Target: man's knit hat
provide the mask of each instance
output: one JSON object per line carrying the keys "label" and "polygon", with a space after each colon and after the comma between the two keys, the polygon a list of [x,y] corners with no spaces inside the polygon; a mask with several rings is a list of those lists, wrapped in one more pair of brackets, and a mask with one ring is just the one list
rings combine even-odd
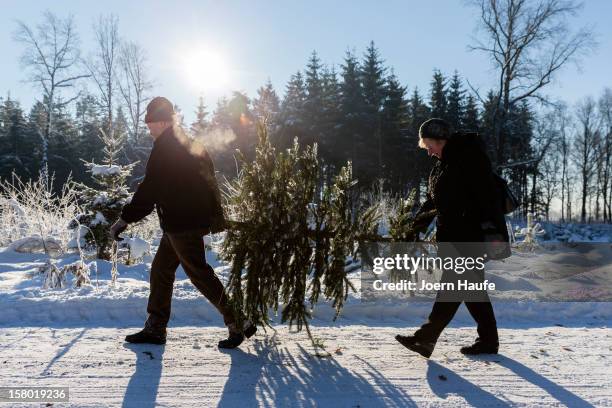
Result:
{"label": "man's knit hat", "polygon": [[146,111],[145,120],[144,118],[145,123],[158,122],[171,122],[174,120],[174,116],[175,112],[172,104],[167,98],[163,97],[154,97],[151,101],[147,106]]}

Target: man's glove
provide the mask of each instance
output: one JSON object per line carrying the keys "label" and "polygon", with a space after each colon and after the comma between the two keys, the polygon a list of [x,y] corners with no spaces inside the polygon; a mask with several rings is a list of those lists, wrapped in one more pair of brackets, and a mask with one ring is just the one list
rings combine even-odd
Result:
{"label": "man's glove", "polygon": [[417,233],[424,232],[431,223],[433,219],[437,214],[435,209],[433,210],[427,211],[419,214],[415,217],[412,223],[412,229]]}
{"label": "man's glove", "polygon": [[221,214],[214,216],[211,221],[210,232],[211,233],[213,234],[221,232],[227,229],[227,224],[225,219],[222,213]]}
{"label": "man's glove", "polygon": [[129,225],[122,219],[120,218],[111,226],[110,231],[111,235],[115,241],[121,241],[124,239],[120,237],[119,238],[119,234],[123,232],[127,227]]}
{"label": "man's glove", "polygon": [[412,220],[409,225],[406,231],[404,238],[407,241],[420,241],[420,234],[426,232],[428,227],[436,216],[436,210],[434,209],[432,210],[423,212],[419,212]]}

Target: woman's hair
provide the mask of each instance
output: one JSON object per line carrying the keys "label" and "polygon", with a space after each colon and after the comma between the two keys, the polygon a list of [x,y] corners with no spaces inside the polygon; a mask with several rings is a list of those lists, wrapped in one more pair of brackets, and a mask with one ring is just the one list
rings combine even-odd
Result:
{"label": "woman's hair", "polygon": [[422,123],[419,129],[419,141],[418,145],[422,148],[426,148],[426,147],[423,141],[425,138],[437,140],[447,140],[451,138],[454,132],[451,125],[446,121],[442,119],[438,118],[431,118]]}

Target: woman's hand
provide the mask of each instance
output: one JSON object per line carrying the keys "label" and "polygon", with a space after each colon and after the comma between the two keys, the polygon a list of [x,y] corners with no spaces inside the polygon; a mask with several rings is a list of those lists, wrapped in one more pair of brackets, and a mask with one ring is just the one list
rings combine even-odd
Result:
{"label": "woman's hand", "polygon": [[111,226],[110,231],[111,235],[115,241],[121,241],[124,239],[119,237],[119,234],[123,232],[127,227],[129,225],[122,219],[120,218]]}

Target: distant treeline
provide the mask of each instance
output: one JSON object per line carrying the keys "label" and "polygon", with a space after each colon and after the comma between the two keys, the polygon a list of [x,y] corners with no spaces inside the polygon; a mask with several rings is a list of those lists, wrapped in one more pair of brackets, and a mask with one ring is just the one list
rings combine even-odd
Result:
{"label": "distant treeline", "polygon": [[[381,178],[388,189],[400,192],[420,186],[432,162],[417,146],[418,126],[429,117],[446,118],[455,128],[479,131],[486,137],[489,119],[487,107],[494,104],[493,95],[483,109],[479,107],[476,98],[466,90],[457,71],[449,78],[435,70],[428,90],[425,94],[415,88],[409,93],[389,68],[384,65],[373,42],[361,60],[351,53],[346,54],[343,64],[337,68],[322,65],[316,53],[312,54],[305,69],[295,73],[287,83],[283,97],[278,95],[269,82],[261,87],[254,98],[236,91],[231,97],[219,100],[215,109],[210,114],[202,98],[196,108],[196,121],[185,125],[194,137],[209,138],[217,168],[228,178],[236,174],[236,163],[233,156],[237,148],[251,158],[256,142],[255,121],[266,120],[274,141],[279,147],[288,147],[296,136],[301,144],[318,143],[320,157],[330,175],[347,160],[353,161],[355,174],[365,188]],[[99,138],[101,129],[107,129],[108,120],[99,98],[93,94],[83,94],[70,105],[55,109],[53,132],[48,144],[49,170],[55,174],[59,184],[70,174],[76,179],[87,183],[89,178],[81,160],[100,162],[102,155],[102,144]],[[36,102],[26,114],[18,101],[9,96],[0,99],[0,177],[9,177],[12,171],[23,177],[36,177],[40,170],[42,149],[40,131],[46,127],[45,102]],[[127,163],[144,158],[151,144],[143,124],[138,135],[129,135],[125,107],[118,105],[113,118],[114,132],[125,136],[123,160]],[[524,103],[516,111],[517,140],[507,141],[514,147],[510,150],[517,159],[526,154],[531,131],[529,107]]]}
{"label": "distant treeline", "polygon": [[[561,218],[611,221],[612,93],[605,89],[598,102],[588,97],[571,110],[563,102],[546,100],[538,90],[548,83],[552,71],[525,94],[511,98],[510,88],[516,79],[503,70],[499,73],[509,81],[501,88],[484,93],[472,89],[456,70],[452,75],[435,69],[428,89],[421,89],[401,83],[390,66],[386,64],[372,41],[362,54],[347,52],[338,66],[323,65],[315,51],[307,60],[305,67],[293,74],[282,91],[275,90],[269,80],[251,97],[239,91],[216,102],[215,108],[209,108],[204,97],[194,103],[196,121],[182,124],[194,138],[202,138],[211,151],[217,169],[229,179],[237,174],[236,148],[248,158],[253,157],[257,141],[256,122],[266,121],[272,142],[279,148],[288,148],[296,137],[301,145],[317,143],[322,167],[322,183],[330,179],[346,161],[350,160],[360,188],[366,190],[381,182],[385,190],[402,194],[416,188],[419,198],[425,192],[428,173],[434,160],[417,147],[419,125],[434,116],[448,120],[454,128],[480,132],[496,169],[504,175],[522,202],[520,213],[532,212],[549,217],[554,197],[560,199]],[[122,143],[118,164],[138,163],[130,183],[133,188],[141,177],[152,143],[143,121],[145,105],[154,94],[154,83],[149,79],[146,53],[136,44],[119,38],[117,17],[102,17],[93,25],[97,41],[89,57],[81,58],[72,18],[60,19],[47,12],[36,31],[21,21],[15,38],[24,45],[23,65],[29,81],[39,88],[42,97],[27,111],[9,94],[0,99],[0,178],[9,178],[13,172],[25,179],[35,178],[46,169],[55,175],[56,187],[62,185],[69,175],[86,184],[93,183],[82,161],[99,163],[104,156],[101,132]],[[86,82],[93,91],[77,92],[76,84]],[[47,32],[58,32],[60,37],[48,37]],[[61,41],[66,47],[57,47],[54,41]]]}

